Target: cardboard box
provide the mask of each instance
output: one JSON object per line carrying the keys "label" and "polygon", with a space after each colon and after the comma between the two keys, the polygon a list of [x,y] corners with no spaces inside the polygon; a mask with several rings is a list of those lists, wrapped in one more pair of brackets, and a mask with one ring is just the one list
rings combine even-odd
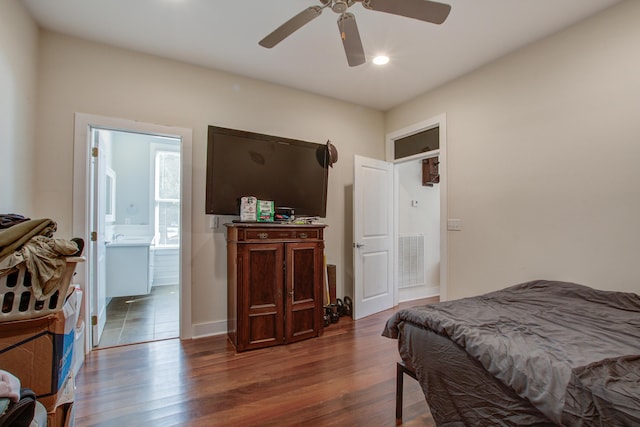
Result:
{"label": "cardboard box", "polygon": [[18,377],[23,387],[31,388],[37,394],[37,400],[43,404],[48,412],[54,409],[61,390],[69,377],[72,365],[75,324],[75,294],[72,294],[63,307],[61,311],[39,318],[0,323],[0,367]]}
{"label": "cardboard box", "polygon": [[74,422],[74,416],[75,418],[73,402],[70,402],[59,405],[51,412],[47,413],[47,427],[73,427],[75,423]]}
{"label": "cardboard box", "polygon": [[257,220],[261,222],[270,222],[274,220],[274,201],[262,200],[258,200],[257,205]]}
{"label": "cardboard box", "polygon": [[56,401],[55,408],[47,413],[47,427],[73,427],[75,423],[75,410],[73,404],[75,396],[75,384],[74,375],[71,373],[63,388],[59,390],[58,396],[58,400]]}
{"label": "cardboard box", "polygon": [[240,217],[240,221],[257,221],[257,199],[252,196],[246,196],[241,198]]}

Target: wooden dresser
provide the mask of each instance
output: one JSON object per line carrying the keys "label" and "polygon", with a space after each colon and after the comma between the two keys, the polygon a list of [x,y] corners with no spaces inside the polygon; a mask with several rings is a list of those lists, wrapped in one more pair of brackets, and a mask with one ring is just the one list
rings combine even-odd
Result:
{"label": "wooden dresser", "polygon": [[318,336],[323,332],[323,300],[324,266],[323,255],[324,245],[323,232],[326,225],[290,225],[262,223],[226,223],[227,231],[228,305],[228,336],[238,352],[288,343]]}

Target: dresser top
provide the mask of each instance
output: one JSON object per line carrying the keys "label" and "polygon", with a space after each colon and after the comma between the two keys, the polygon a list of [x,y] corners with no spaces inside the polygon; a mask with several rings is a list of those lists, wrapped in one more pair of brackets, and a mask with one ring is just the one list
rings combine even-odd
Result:
{"label": "dresser top", "polygon": [[322,228],[327,227],[327,224],[320,223],[304,224],[287,223],[265,222],[256,222],[253,221],[249,222],[240,222],[226,223],[223,225],[229,228],[234,227],[250,228],[254,227],[261,228],[307,228],[311,227],[314,228]]}

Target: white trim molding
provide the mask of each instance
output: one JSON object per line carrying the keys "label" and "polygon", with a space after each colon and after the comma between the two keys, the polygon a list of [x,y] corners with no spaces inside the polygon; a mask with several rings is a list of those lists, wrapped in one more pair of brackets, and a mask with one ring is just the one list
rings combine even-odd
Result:
{"label": "white trim molding", "polygon": [[[180,339],[191,339],[193,329],[191,311],[191,248],[192,228],[191,224],[192,188],[192,129],[167,126],[140,122],[132,120],[80,113],[75,113],[74,138],[73,220],[73,235],[88,239],[91,233],[90,226],[90,203],[88,199],[90,192],[90,168],[91,154],[89,136],[91,127],[115,130],[131,131],[178,138],[181,140],[181,228],[180,283]],[[90,301],[88,295],[90,291],[86,286],[89,282],[89,269],[84,266],[78,270],[78,281],[85,285],[85,304]],[[91,328],[86,328],[88,335]]]}
{"label": "white trim molding", "polygon": [[[440,181],[439,185],[440,191],[440,287],[439,292],[441,301],[447,300],[448,266],[448,242],[447,219],[448,212],[447,197],[447,136],[446,113],[443,113],[428,119],[389,133],[386,136],[386,161],[394,163],[400,163],[417,158],[439,156],[439,167]],[[413,156],[396,160],[394,158],[394,141],[435,127],[439,127],[439,139],[440,145],[438,150],[433,150],[426,155],[421,153]],[[398,201],[396,188],[394,191],[394,204],[396,211],[394,215],[396,223],[394,233],[394,242],[397,242],[398,231],[397,216]],[[397,187],[397,182],[393,185]]]}

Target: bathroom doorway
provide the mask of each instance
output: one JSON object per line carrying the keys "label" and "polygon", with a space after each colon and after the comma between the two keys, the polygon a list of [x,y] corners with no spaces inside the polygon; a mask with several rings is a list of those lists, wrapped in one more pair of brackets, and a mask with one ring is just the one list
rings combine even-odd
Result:
{"label": "bathroom doorway", "polygon": [[96,173],[106,175],[97,177],[97,182],[105,181],[104,194],[101,198],[105,202],[104,227],[97,227],[104,230],[104,274],[97,277],[97,286],[104,295],[104,327],[94,345],[99,348],[180,337],[179,277],[180,235],[180,187],[180,138],[128,131],[91,127],[91,138],[103,159]]}
{"label": "bathroom doorway", "polygon": [[[179,142],[180,175],[179,240],[178,246],[179,260],[178,290],[176,298],[179,302],[179,339],[188,339],[192,337],[191,313],[191,229],[192,157],[192,129],[161,125],[140,121],[80,113],[76,113],[74,122],[73,235],[84,237],[87,244],[85,248],[86,263],[76,269],[75,280],[82,292],[82,305],[80,311],[81,324],[87,326],[77,335],[84,340],[85,354],[97,348],[106,324],[106,306],[111,301],[106,295],[106,238],[114,238],[114,226],[108,235],[106,224],[111,223],[115,226],[122,209],[128,208],[132,215],[143,206],[117,200],[118,188],[122,188],[121,180],[115,172],[107,174],[106,150],[100,150],[100,136],[110,135],[102,132],[93,132],[94,129],[124,131],[134,135],[149,135],[163,138],[173,138]],[[139,159],[141,164],[136,166],[148,168],[148,180],[155,180],[155,171],[152,179],[151,152],[148,157]],[[148,234],[125,237],[124,232],[119,241],[129,240],[135,243],[136,237],[141,239]],[[168,239],[175,238],[175,226],[170,224],[166,230]],[[154,215],[146,227],[153,225],[153,235],[155,239],[155,206]],[[131,216],[127,225],[134,226],[134,217]],[[148,206],[152,205],[152,196],[150,192]],[[139,147],[131,145],[129,149],[134,150]],[[133,151],[127,155],[133,156]]]}

